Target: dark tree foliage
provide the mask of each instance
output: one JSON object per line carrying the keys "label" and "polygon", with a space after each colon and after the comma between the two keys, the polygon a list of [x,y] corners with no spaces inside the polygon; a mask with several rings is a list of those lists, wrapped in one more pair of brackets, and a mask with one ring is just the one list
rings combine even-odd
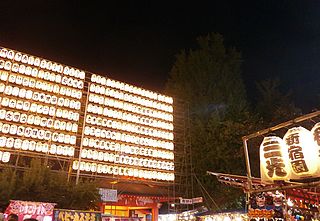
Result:
{"label": "dark tree foliage", "polygon": [[[301,110],[296,106],[292,100],[290,92],[285,92],[281,87],[280,81],[277,77],[273,79],[267,79],[256,83],[257,89],[257,93],[255,106],[254,110],[259,119],[257,123],[257,130],[265,129],[295,118],[301,115]],[[260,176],[260,171],[259,164],[260,166],[259,155],[259,148],[263,138],[262,136],[258,136],[255,138],[253,138],[248,142],[249,148],[251,168],[252,175],[258,177]],[[279,137],[282,135],[278,133]]]}
{"label": "dark tree foliage", "polygon": [[[198,179],[216,202],[220,209],[228,207],[238,207],[243,205],[229,202],[238,202],[239,197],[244,193],[233,188],[226,187],[216,182],[215,177],[206,175],[206,171],[239,174],[245,174],[241,137],[247,134],[252,128],[254,117],[250,117],[247,105],[245,90],[241,75],[240,67],[242,62],[240,53],[233,48],[226,49],[223,42],[223,38],[220,34],[212,33],[206,36],[198,38],[199,49],[184,51],[177,55],[176,61],[171,71],[169,80],[166,85],[166,92],[175,98],[183,100],[189,103],[190,111],[191,138],[193,169]],[[195,194],[202,195],[207,199],[207,204],[212,205],[209,198],[198,188]],[[199,187],[199,184],[195,183],[195,187]]]}
{"label": "dark tree foliage", "polygon": [[100,199],[96,183],[88,180],[81,180],[77,186],[73,181],[67,182],[67,175],[65,171],[54,171],[47,165],[42,162],[38,159],[31,161],[31,165],[29,169],[25,171],[19,171],[15,172],[12,168],[6,168],[0,172],[0,207],[6,207],[10,200],[18,200],[33,201],[57,203],[56,208],[73,209],[87,210],[92,209],[97,209],[97,204]]}
{"label": "dark tree foliage", "polygon": [[259,115],[263,122],[263,126],[268,127],[273,126],[277,124],[294,118],[301,114],[301,110],[295,106],[291,98],[291,93],[287,92],[285,93],[281,91],[281,86],[280,81],[277,77],[273,79],[267,79],[257,83],[258,94],[258,98],[256,107],[256,111]]}
{"label": "dark tree foliage", "polygon": [[[193,166],[192,170],[198,179],[214,200],[215,204],[200,188],[195,189],[195,196],[201,195],[205,198],[206,202],[212,209],[243,208],[243,192],[218,183],[215,177],[205,175],[207,171],[245,175],[246,171],[244,163],[242,137],[252,133],[269,127],[293,118],[301,113],[291,100],[290,93],[283,93],[280,89],[280,81],[276,80],[267,80],[257,83],[258,92],[257,101],[254,108],[249,108],[250,102],[247,101],[245,89],[241,74],[241,66],[242,62],[240,53],[235,48],[227,49],[224,44],[221,34],[212,33],[198,39],[198,49],[183,51],[177,56],[166,85],[166,92],[176,99],[185,101],[189,104],[191,130],[190,128]],[[259,149],[255,148],[255,152],[250,166],[259,169]],[[254,145],[259,145],[257,141],[253,141]],[[199,187],[199,183],[195,183],[194,187]]]}
{"label": "dark tree foliage", "polygon": [[13,199],[11,198],[16,196],[15,195],[17,187],[17,179],[16,175],[12,169],[8,168],[4,168],[0,174],[0,210],[1,208],[3,209],[7,206],[10,199]]}

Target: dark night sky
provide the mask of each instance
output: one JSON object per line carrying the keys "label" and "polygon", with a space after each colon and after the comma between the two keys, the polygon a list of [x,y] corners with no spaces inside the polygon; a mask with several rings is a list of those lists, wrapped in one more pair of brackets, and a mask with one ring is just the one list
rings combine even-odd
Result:
{"label": "dark night sky", "polygon": [[93,72],[106,75],[114,79],[123,81],[152,90],[162,91],[171,68],[175,60],[175,56],[181,49],[194,47],[196,37],[211,32],[218,32],[224,35],[227,46],[234,46],[241,51],[244,59],[243,74],[250,97],[254,97],[255,81],[275,76],[279,77],[285,90],[292,90],[297,104],[307,112],[318,107],[318,94],[320,94],[320,12],[320,1],[316,0],[256,0],[240,1],[236,0],[210,1],[200,1],[172,3],[149,1],[132,1],[125,3],[110,3],[115,1],[102,1],[98,3],[94,1],[23,1],[3,0],[0,6],[0,45],[22,51]]}

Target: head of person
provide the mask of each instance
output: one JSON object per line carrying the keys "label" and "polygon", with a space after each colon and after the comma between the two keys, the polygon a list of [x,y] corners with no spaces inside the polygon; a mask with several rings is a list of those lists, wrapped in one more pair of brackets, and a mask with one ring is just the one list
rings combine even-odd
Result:
{"label": "head of person", "polygon": [[18,221],[18,215],[16,214],[10,214],[9,216],[8,214],[7,221]]}
{"label": "head of person", "polygon": [[264,207],[266,202],[266,200],[264,194],[258,194],[256,197],[256,203],[258,207]]}
{"label": "head of person", "polygon": [[0,210],[0,221],[4,221],[4,215]]}
{"label": "head of person", "polygon": [[26,219],[22,220],[24,221],[39,221],[37,219],[33,218],[28,218]]}

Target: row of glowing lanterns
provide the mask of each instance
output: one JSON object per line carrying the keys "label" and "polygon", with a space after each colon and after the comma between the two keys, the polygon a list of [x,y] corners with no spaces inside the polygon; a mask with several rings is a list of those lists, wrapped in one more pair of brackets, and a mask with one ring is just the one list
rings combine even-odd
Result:
{"label": "row of glowing lanterns", "polygon": [[[0,49],[0,57],[31,65],[52,71],[60,73],[73,77],[79,78],[83,80],[85,79],[85,72],[59,64],[32,56],[4,48]],[[59,83],[61,82],[66,85],[81,89],[83,88],[83,81],[78,81],[75,79],[67,78],[61,79],[61,77],[56,77],[55,73],[45,72],[26,65],[20,65],[17,63],[13,63],[10,61],[0,60],[0,68],[5,68],[6,70],[10,70],[35,77],[41,78]],[[171,104],[173,103],[173,98],[163,95],[137,87],[121,82],[117,81],[97,75],[93,74],[91,78],[91,81],[110,87],[146,97],[152,99]],[[139,103],[144,104],[144,100],[141,101],[142,98],[137,97],[137,99],[132,98],[133,101],[138,100]],[[166,109],[172,112],[172,105],[165,105]],[[153,105],[159,108],[160,103],[159,105]]]}
{"label": "row of glowing lanterns", "polygon": [[153,127],[160,128],[168,130],[173,130],[173,125],[174,124],[151,118],[145,117],[139,115],[110,108],[106,107],[103,107],[98,105],[88,104],[87,109],[88,112],[94,114],[101,115],[114,118],[123,120],[131,122],[145,125]]}
{"label": "row of glowing lanterns", "polygon": [[80,110],[81,106],[81,102],[78,100],[76,100],[60,97],[59,98],[54,95],[47,94],[35,91],[29,90],[25,90],[27,89],[17,87],[13,87],[9,85],[5,86],[4,84],[0,83],[0,93],[4,93],[6,95],[13,96],[26,99],[44,103],[48,104],[57,105],[63,107],[67,107],[73,109]]}
{"label": "row of glowing lanterns", "polygon": [[71,120],[78,122],[80,116],[79,113],[65,109],[57,108],[53,106],[41,105],[42,104],[33,103],[28,101],[18,100],[12,98],[10,99],[6,97],[0,97],[0,102],[2,107],[7,107],[19,110],[29,111],[35,113],[46,115],[53,116],[66,119]]}
{"label": "row of glowing lanterns", "polygon": [[320,165],[319,163],[320,159],[319,155],[320,147],[320,123],[316,123],[310,131],[303,127],[295,127],[288,130],[282,139],[276,136],[271,136],[265,137],[260,146],[260,160],[261,178],[265,181],[297,179],[302,178],[308,178],[316,176],[320,173]]}
{"label": "row of glowing lanterns", "polygon": [[105,95],[106,96],[113,97],[117,99],[127,101],[144,106],[150,107],[168,112],[173,112],[173,108],[171,104],[170,105],[151,100],[145,98],[120,91],[112,89],[106,88],[102,86],[91,84],[90,87],[90,92],[92,92],[96,93],[95,95],[97,100],[99,100],[100,96],[102,98],[105,96],[96,95],[97,94]]}
{"label": "row of glowing lanterns", "polygon": [[115,108],[122,109],[128,111],[134,112],[139,114],[162,119],[169,121],[173,121],[173,117],[172,113],[168,113],[160,111],[152,110],[154,109],[144,107],[140,105],[137,105],[123,101],[116,99],[109,98],[93,94],[89,94],[89,102],[106,106],[117,107]]}
{"label": "row of glowing lanterns", "polygon": [[40,80],[33,78],[26,77],[14,74],[8,74],[8,72],[2,71],[0,77],[1,81],[6,81],[20,85],[22,85],[25,87],[35,88],[41,90],[47,91],[67,96],[73,97],[79,99],[82,97],[82,91],[77,89],[71,88],[72,87],[59,86],[59,84],[56,84]]}
{"label": "row of glowing lanterns", "polygon": [[4,48],[3,47],[0,51],[0,57],[5,58],[26,64],[33,65],[37,67],[41,67],[41,68],[60,73],[81,79],[85,79],[85,72],[80,70],[61,65],[47,60],[32,56]]}
{"label": "row of glowing lanterns", "polygon": [[93,74],[91,77],[91,81],[95,83],[98,83],[104,86],[106,86],[125,91],[131,93],[139,95],[152,99],[171,104],[173,103],[173,99],[170,97],[163,95],[134,86],[121,82],[117,81],[107,78],[97,75]]}
{"label": "row of glowing lanterns", "polygon": [[10,158],[10,154],[11,156],[10,152],[0,151],[0,163],[5,163],[9,162]]}
{"label": "row of glowing lanterns", "polygon": [[80,162],[80,168],[79,166],[79,162],[74,160],[73,165],[73,169],[76,170],[91,172],[96,173],[94,172],[113,175],[125,176],[134,178],[151,179],[167,181],[173,181],[175,176],[174,177],[174,173],[160,172],[152,170],[153,171],[149,170],[126,167],[116,166],[86,162]]}
{"label": "row of glowing lanterns", "polygon": [[0,147],[9,148],[7,149],[12,149],[12,148],[17,150],[21,149],[21,150],[37,152],[48,153],[54,155],[56,154],[59,155],[67,156],[72,157],[74,156],[75,148],[71,146],[62,145],[50,144],[43,142],[37,142],[33,140],[21,139],[15,139],[11,137],[2,137],[4,136],[0,137]]}
{"label": "row of glowing lanterns", "polygon": [[42,79],[53,82],[58,83],[60,83],[64,85],[78,89],[83,89],[84,85],[84,83],[82,80],[78,80],[74,78],[65,76],[62,77],[60,74],[56,74],[52,72],[42,70],[42,69],[33,68],[30,66],[26,66],[22,64],[19,65],[18,63],[12,63],[9,61],[0,60],[0,69],[3,69],[7,71],[11,71],[14,73],[18,73],[24,75],[31,76],[35,78]]}
{"label": "row of glowing lanterns", "polygon": [[[0,80],[11,83],[19,85],[21,85],[24,87],[36,88],[36,89],[62,95],[64,96],[68,96],[73,98],[80,99],[82,96],[82,91],[71,88],[70,87],[60,86],[57,84],[53,84],[45,81],[39,80],[35,80],[37,79],[27,77],[23,77],[19,75],[12,74],[8,75],[8,73],[2,71],[1,75],[0,76]],[[1,86],[4,87],[6,86]]]}
{"label": "row of glowing lanterns", "polygon": [[97,139],[89,138],[84,138],[83,141],[83,146],[88,147],[104,150],[108,150],[122,153],[134,155],[138,155],[156,158],[160,158],[165,159],[172,160],[174,159],[174,155],[172,151],[168,151],[153,149],[135,146],[125,144],[121,143],[106,141]]}
{"label": "row of glowing lanterns", "polygon": [[53,119],[30,114],[28,115],[23,113],[8,111],[9,110],[0,109],[0,118],[1,120],[5,120],[11,122],[18,122],[22,124],[26,124],[39,126],[49,128],[53,128],[57,130],[67,131],[76,133],[78,130],[78,124],[64,121],[56,120]]}
{"label": "row of glowing lanterns", "polygon": [[152,138],[141,137],[134,135],[124,133],[120,132],[107,130],[88,126],[85,126],[84,131],[84,135],[87,136],[91,136],[99,138],[109,139],[114,140],[141,145],[146,146],[157,147],[165,149],[172,150],[174,146],[172,142],[165,141],[152,139]]}
{"label": "row of glowing lanterns", "polygon": [[47,130],[35,128],[23,126],[22,125],[18,126],[14,124],[6,124],[0,123],[0,132],[4,134],[10,134],[16,136],[29,138],[30,137],[36,139],[45,140],[49,141],[50,140],[54,142],[64,143],[74,145],[76,144],[76,136],[62,133],[53,132],[49,130]]}
{"label": "row of glowing lanterns", "polygon": [[98,117],[87,115],[86,118],[86,123],[93,125],[101,126],[109,128],[122,130],[130,132],[132,132],[149,136],[151,136],[166,139],[173,140],[173,133],[159,130],[134,124],[121,121]]}
{"label": "row of glowing lanterns", "polygon": [[157,169],[170,170],[174,171],[174,163],[172,162],[163,161],[144,158],[133,157],[129,156],[125,156],[117,154],[99,151],[95,150],[87,149],[83,149],[81,152],[81,158],[83,158],[101,161],[109,162],[119,164],[133,165],[141,167],[147,167]]}

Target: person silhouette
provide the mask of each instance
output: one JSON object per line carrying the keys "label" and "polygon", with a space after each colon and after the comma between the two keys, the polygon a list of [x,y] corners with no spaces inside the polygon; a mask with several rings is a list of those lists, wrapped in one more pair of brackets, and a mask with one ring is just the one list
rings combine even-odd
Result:
{"label": "person silhouette", "polygon": [[8,221],[18,221],[18,216],[19,215],[15,214],[11,213],[13,214],[8,215],[7,220]]}

